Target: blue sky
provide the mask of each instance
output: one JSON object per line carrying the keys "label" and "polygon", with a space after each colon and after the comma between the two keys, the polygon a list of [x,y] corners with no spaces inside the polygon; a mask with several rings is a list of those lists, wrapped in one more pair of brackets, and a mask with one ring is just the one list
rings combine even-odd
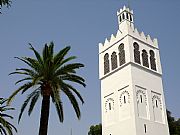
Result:
{"label": "blue sky", "polygon": [[[7,97],[18,87],[13,84],[20,77],[14,76],[8,76],[8,74],[16,68],[23,66],[23,64],[12,57],[17,56],[32,56],[32,52],[28,50],[28,43],[32,43],[35,48],[40,51],[45,43],[52,41],[55,43],[55,51],[60,49],[69,44],[72,48],[70,54],[78,56],[77,60],[85,64],[86,67],[79,72],[86,78],[87,84],[87,88],[78,87],[82,94],[85,100],[85,104],[81,106],[82,112],[82,117],[79,122],[76,117],[72,107],[65,96],[63,94],[62,97],[64,102],[65,120],[63,124],[59,122],[53,105],[51,105],[49,128],[49,135],[69,135],[71,127],[73,131],[73,135],[83,135],[87,134],[90,125],[101,123],[100,96],[100,82],[98,79],[98,43],[103,41],[113,33],[115,34],[118,29],[118,26],[116,12],[126,4],[127,6],[127,0],[37,0],[19,0],[17,1],[13,1],[12,6],[10,9],[3,8],[3,13],[0,17],[0,62],[1,60],[0,69],[0,96]],[[134,12],[134,22],[139,31],[144,31],[145,34],[150,34],[151,37],[158,38],[160,50],[162,67],[163,69],[163,82],[167,108],[172,112],[175,117],[180,117],[180,109],[179,105],[180,101],[180,82],[180,52],[179,54],[180,47],[179,41],[180,31],[180,20],[179,11],[180,1],[178,0],[145,0],[130,0],[130,5]],[[25,95],[18,95],[11,105],[17,109],[12,113],[15,117],[14,122],[18,129],[18,135],[27,135],[38,134],[40,107],[40,101],[29,118],[25,111],[23,118],[19,125],[17,123],[17,118],[21,105],[25,99]]]}

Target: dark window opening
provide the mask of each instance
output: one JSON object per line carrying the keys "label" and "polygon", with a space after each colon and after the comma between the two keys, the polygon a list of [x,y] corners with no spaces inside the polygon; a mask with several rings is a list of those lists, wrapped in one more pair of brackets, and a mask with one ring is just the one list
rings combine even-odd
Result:
{"label": "dark window opening", "polygon": [[148,55],[145,49],[143,50],[142,51],[142,58],[143,66],[148,67],[149,67],[148,56]]}
{"label": "dark window opening", "polygon": [[158,101],[156,99],[156,106],[158,109]]}
{"label": "dark window opening", "polygon": [[156,71],[156,60],[155,62],[156,58],[155,60],[155,55],[153,50],[150,50],[150,61],[151,69]]}
{"label": "dark window opening", "polygon": [[140,95],[140,102],[142,103],[143,102],[142,95]]}
{"label": "dark window opening", "polygon": [[122,21],[121,16],[119,16],[120,23]]}
{"label": "dark window opening", "polygon": [[124,95],[124,102],[126,105],[126,97]]}
{"label": "dark window opening", "polygon": [[144,126],[144,132],[147,133],[147,128],[145,123]]}
{"label": "dark window opening", "polygon": [[130,14],[126,13],[126,18],[129,19],[129,15]]}
{"label": "dark window opening", "polygon": [[109,103],[109,110],[111,110],[111,103]]}
{"label": "dark window opening", "polygon": [[109,68],[109,54],[107,52],[104,56],[104,75],[108,73],[110,71]]}
{"label": "dark window opening", "polygon": [[134,59],[135,63],[141,64],[140,57],[139,45],[135,42],[133,43],[134,49]]}
{"label": "dark window opening", "polygon": [[122,17],[124,21],[125,17],[124,13],[123,12]]}
{"label": "dark window opening", "polygon": [[113,52],[111,56],[111,64],[112,68],[111,66],[112,70],[113,70],[117,68],[117,57],[116,52]]}
{"label": "dark window opening", "polygon": [[119,48],[119,64],[120,66],[124,64],[125,64],[125,55],[124,44],[122,43],[120,44],[118,50]]}
{"label": "dark window opening", "polygon": [[130,15],[130,21],[132,21],[132,15]]}

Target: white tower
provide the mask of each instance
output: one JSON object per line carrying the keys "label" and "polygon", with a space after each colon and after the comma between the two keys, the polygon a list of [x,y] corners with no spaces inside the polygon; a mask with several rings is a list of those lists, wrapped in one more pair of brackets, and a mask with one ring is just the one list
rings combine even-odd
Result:
{"label": "white tower", "polygon": [[116,35],[111,35],[110,40],[106,39],[104,44],[99,43],[99,74],[101,82],[101,92],[102,114],[102,129],[103,135],[169,135],[168,125],[167,120],[166,113],[166,109],[163,91],[162,78],[162,71],[161,67],[159,50],[158,46],[157,39],[151,39],[149,35],[145,36],[143,32],[139,33],[137,29],[134,28],[133,11],[132,11],[124,6],[121,10],[117,12],[119,27]]}

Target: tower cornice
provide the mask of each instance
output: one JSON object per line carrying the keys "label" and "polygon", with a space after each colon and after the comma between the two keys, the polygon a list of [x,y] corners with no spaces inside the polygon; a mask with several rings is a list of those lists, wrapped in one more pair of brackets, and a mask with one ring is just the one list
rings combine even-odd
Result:
{"label": "tower cornice", "polygon": [[157,76],[162,77],[162,73],[157,72],[150,69],[142,66],[133,62],[129,62],[127,63],[126,63],[120,67],[115,70],[114,70],[103,76],[98,79],[102,80],[106,78],[107,77],[108,77],[118,71],[124,68],[125,67],[130,65],[138,68],[145,71],[153,74]]}

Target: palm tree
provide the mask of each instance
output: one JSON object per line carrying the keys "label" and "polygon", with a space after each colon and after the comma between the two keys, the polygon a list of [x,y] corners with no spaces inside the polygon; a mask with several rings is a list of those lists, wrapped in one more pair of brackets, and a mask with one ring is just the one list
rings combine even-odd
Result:
{"label": "palm tree", "polygon": [[[1,9],[2,6],[6,6],[7,8],[11,6],[11,1],[9,0],[0,0],[0,11]],[[0,13],[1,13],[2,12],[0,12]]]}
{"label": "palm tree", "polygon": [[15,71],[10,74],[15,74],[24,75],[24,77],[16,82],[16,84],[24,82],[9,98],[9,103],[14,97],[17,93],[21,92],[23,94],[28,91],[30,92],[23,104],[20,112],[18,122],[19,122],[24,111],[24,110],[30,101],[29,111],[28,109],[28,115],[30,115],[36,103],[40,96],[42,96],[41,113],[40,122],[39,135],[47,135],[50,104],[50,97],[55,106],[60,122],[63,122],[64,118],[62,101],[61,100],[61,93],[63,92],[67,96],[71,103],[74,109],[78,119],[80,119],[81,114],[77,98],[78,97],[83,105],[84,101],[77,89],[72,86],[72,82],[73,83],[79,84],[85,87],[85,80],[81,76],[77,75],[76,70],[85,66],[80,63],[68,63],[72,60],[76,58],[75,56],[71,56],[67,57],[66,56],[70,49],[70,45],[61,50],[56,54],[54,54],[54,44],[52,41],[48,46],[46,43],[42,52],[42,56],[35,50],[30,43],[30,48],[33,52],[35,54],[35,58],[27,57],[20,57],[22,58],[16,57],[16,58],[25,63],[29,68],[19,68]]}
{"label": "palm tree", "polygon": [[5,113],[6,111],[10,110],[14,110],[14,108],[11,108],[6,105],[3,105],[6,103],[7,99],[0,98],[0,131],[1,135],[4,135],[2,134],[7,135],[13,135],[13,130],[12,132],[13,128],[17,133],[17,130],[11,123],[6,120],[6,118],[8,118],[13,119],[13,118],[12,116]]}

